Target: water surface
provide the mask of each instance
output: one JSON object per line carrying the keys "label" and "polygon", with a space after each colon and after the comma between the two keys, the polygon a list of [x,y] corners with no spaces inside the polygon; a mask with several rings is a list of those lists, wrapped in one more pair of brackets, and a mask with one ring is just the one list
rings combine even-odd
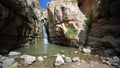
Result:
{"label": "water surface", "polygon": [[64,46],[57,45],[48,43],[49,44],[37,44],[31,45],[27,47],[23,47],[15,50],[16,51],[18,51],[22,53],[23,54],[28,54],[36,56],[43,55],[54,56],[52,55],[58,54],[63,52],[67,54],[68,53],[72,52],[76,50],[76,48]]}

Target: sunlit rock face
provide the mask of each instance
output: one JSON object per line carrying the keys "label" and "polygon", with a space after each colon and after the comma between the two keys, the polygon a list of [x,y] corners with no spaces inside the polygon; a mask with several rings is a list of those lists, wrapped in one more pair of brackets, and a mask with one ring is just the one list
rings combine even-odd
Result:
{"label": "sunlit rock face", "polygon": [[[111,47],[107,44],[105,44],[100,40],[107,36],[111,36],[117,40],[118,41],[120,40],[120,14],[119,9],[120,11],[120,5],[119,7],[120,1],[118,0],[78,0],[78,3],[79,7],[85,15],[90,15],[94,18],[93,19],[92,29],[88,38],[88,45],[92,45],[94,48],[94,46],[99,47],[101,47],[101,45],[109,47]],[[120,46],[117,46],[120,45],[119,42],[117,43],[119,44],[113,47],[114,48],[119,48]],[[111,41],[115,43],[117,42]],[[106,41],[105,43],[107,43]]]}
{"label": "sunlit rock face", "polygon": [[48,11],[49,27],[49,31],[50,39],[51,43],[62,44],[68,45],[71,46],[77,46],[77,48],[80,44],[84,44],[85,43],[86,33],[86,27],[87,29],[85,22],[84,23],[85,17],[83,13],[82,13],[78,7],[77,3],[75,2],[77,1],[65,0],[57,0],[53,1],[49,3],[48,3],[47,7],[48,5]]}
{"label": "sunlit rock face", "polygon": [[25,39],[28,38],[25,36],[32,36],[34,31],[33,30],[33,25],[39,21],[38,18],[39,20],[39,16],[38,16],[40,13],[38,0],[0,0],[0,49],[13,49],[11,48],[16,47],[17,44],[20,44],[26,41]]}

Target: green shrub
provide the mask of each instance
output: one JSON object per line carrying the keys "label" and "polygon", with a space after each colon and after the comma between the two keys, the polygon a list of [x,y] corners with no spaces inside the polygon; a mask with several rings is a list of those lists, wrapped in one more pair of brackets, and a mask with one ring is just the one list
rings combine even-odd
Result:
{"label": "green shrub", "polygon": [[88,27],[86,32],[87,34],[87,35],[84,46],[87,46],[88,38],[89,35],[91,31],[93,20],[93,19],[92,15],[90,15],[86,16],[85,24],[86,23]]}
{"label": "green shrub", "polygon": [[37,13],[35,12],[33,12],[32,15],[33,18],[36,18],[37,17]]}
{"label": "green shrub", "polygon": [[66,33],[66,36],[69,38],[73,38],[75,36],[75,32],[73,28],[69,27],[68,28],[68,29]]}
{"label": "green shrub", "polygon": [[86,16],[86,18],[85,22],[88,26],[92,24],[93,17],[91,15],[87,15],[89,16]]}

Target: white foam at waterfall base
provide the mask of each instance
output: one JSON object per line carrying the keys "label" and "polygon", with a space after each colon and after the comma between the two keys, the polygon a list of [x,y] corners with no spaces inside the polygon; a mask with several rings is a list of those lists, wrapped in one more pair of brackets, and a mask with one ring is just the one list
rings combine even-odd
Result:
{"label": "white foam at waterfall base", "polygon": [[43,26],[43,32],[44,44],[48,44],[48,39],[45,26]]}

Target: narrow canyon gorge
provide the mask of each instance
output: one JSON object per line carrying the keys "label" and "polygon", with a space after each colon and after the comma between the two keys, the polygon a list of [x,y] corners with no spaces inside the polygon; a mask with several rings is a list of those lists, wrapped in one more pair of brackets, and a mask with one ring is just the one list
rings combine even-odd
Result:
{"label": "narrow canyon gorge", "polygon": [[[91,68],[91,67],[88,66],[93,66],[92,68],[120,68],[120,15],[120,11],[119,13],[120,7],[120,0],[53,0],[47,3],[47,9],[43,9],[40,5],[39,0],[0,0],[0,55],[0,68]],[[13,54],[17,55],[17,59],[14,55]],[[12,63],[7,63],[7,62],[11,62]],[[34,60],[38,59],[38,61]],[[25,61],[25,65],[23,62]],[[23,60],[19,59],[24,59],[24,61]],[[56,61],[55,59],[56,56]],[[84,62],[89,62],[87,63]]]}

